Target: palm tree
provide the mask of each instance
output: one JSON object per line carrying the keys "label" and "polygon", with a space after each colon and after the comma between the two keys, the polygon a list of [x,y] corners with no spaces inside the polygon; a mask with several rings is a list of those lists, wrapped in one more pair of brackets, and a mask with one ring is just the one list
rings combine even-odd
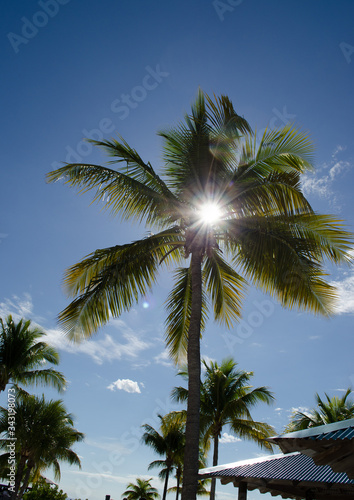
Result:
{"label": "palm tree", "polygon": [[[178,500],[180,491],[180,484],[183,479],[183,456],[175,457],[175,463],[174,467],[175,471],[175,475],[177,482],[176,486],[167,489],[167,493],[176,493],[175,499]],[[197,496],[209,496],[211,492],[206,489],[207,485],[211,482],[210,479],[203,479],[198,481],[197,492]],[[207,467],[205,450],[201,442],[200,444],[199,455],[199,461],[198,468],[201,469]],[[185,421],[186,411],[179,412]]]}
{"label": "palm tree", "polygon": [[153,448],[156,453],[165,457],[164,460],[160,460],[154,461],[149,465],[149,469],[156,467],[163,467],[159,477],[165,478],[162,500],[166,499],[169,476],[171,471],[175,466],[179,472],[178,466],[181,462],[185,445],[185,424],[177,413],[171,413],[164,416],[158,415],[161,423],[159,432],[146,423],[142,426],[145,430],[142,440],[145,444]]}
{"label": "palm tree", "polygon": [[317,393],[316,393],[315,397],[317,404],[316,408],[306,412],[295,411],[292,416],[290,422],[286,428],[286,432],[290,432],[302,430],[322,425],[349,419],[354,418],[354,402],[348,398],[352,391],[349,387],[341,398],[337,396],[330,397],[325,393],[326,401],[323,401]]}
{"label": "palm tree", "polygon": [[59,355],[55,349],[40,339],[46,334],[37,328],[30,328],[31,321],[22,319],[17,323],[14,322],[12,316],[10,315],[4,320],[0,317],[0,392],[5,390],[7,384],[12,383],[19,383],[26,386],[30,384],[49,384],[61,391],[65,389],[67,383],[63,374],[51,368],[40,368],[44,361],[57,365],[59,362]]}
{"label": "palm tree", "polygon": [[312,168],[312,145],[307,136],[289,125],[279,130],[267,130],[258,141],[248,123],[236,113],[230,100],[225,96],[210,98],[200,90],[190,113],[177,127],[162,131],[164,165],[160,174],[122,139],[91,142],[107,151],[115,165],[68,164],[48,174],[48,182],[62,180],[84,192],[93,191],[94,199],[124,219],[145,222],[153,231],[147,236],[134,242],[97,250],[67,270],[64,280],[68,293],[74,299],[59,315],[59,322],[71,339],[89,337],[101,326],[130,308],[150,290],[162,265],[177,264],[174,287],[167,300],[166,340],[172,357],[177,360],[187,358],[189,377],[189,397],[187,409],[185,467],[182,496],[183,500],[195,500],[198,472],[200,374],[200,337],[206,323],[209,303],[213,307],[215,319],[229,327],[241,316],[241,302],[247,279],[280,301],[284,306],[301,308],[318,314],[329,315],[334,308],[335,289],[326,282],[323,261],[327,258],[336,264],[350,261],[350,235],[334,217],[316,214],[301,191],[300,176]]}
{"label": "palm tree", "polygon": [[9,428],[9,410],[0,406],[0,431],[4,437],[0,442],[1,448],[8,450],[1,457],[8,460],[10,452],[7,448],[9,442],[14,442],[16,463],[15,484],[11,499],[14,500],[21,498],[29,483],[31,476],[35,482],[40,476],[41,472],[50,467],[54,468],[55,477],[60,480],[60,461],[65,461],[72,465],[77,465],[81,468],[79,456],[71,449],[72,445],[83,440],[84,435],[73,427],[73,416],[67,412],[62,400],[55,400],[45,401],[44,396],[40,397],[29,395],[16,398],[15,409],[15,417],[16,421],[15,432],[16,442]]}
{"label": "palm tree", "polygon": [[126,497],[129,500],[139,500],[143,499],[148,500],[153,500],[159,498],[159,493],[158,495],[157,489],[151,486],[150,482],[153,478],[146,480],[139,478],[136,479],[136,484],[130,482],[127,486],[127,490],[122,494],[122,497]]}
{"label": "palm tree", "polygon": [[[249,383],[254,373],[236,370],[237,364],[232,358],[225,358],[219,367],[217,362],[210,361],[209,365],[204,359],[205,375],[201,383],[200,428],[206,450],[210,445],[210,441],[213,441],[213,466],[218,465],[219,440],[224,426],[228,425],[236,436],[256,442],[260,446],[272,450],[270,444],[264,439],[274,434],[274,429],[266,423],[253,421],[250,410],[259,403],[271,404],[275,398],[266,387],[253,388]],[[185,403],[188,399],[188,389],[181,387],[176,387],[172,392],[172,398],[177,401]],[[214,500],[216,481],[214,477],[212,481],[210,499]],[[178,373],[188,380],[188,374],[186,370]]]}

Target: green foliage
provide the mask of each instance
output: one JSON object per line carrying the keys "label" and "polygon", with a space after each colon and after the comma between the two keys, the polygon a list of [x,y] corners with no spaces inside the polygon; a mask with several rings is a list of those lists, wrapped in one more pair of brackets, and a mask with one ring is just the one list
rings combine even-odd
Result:
{"label": "green foliage", "polygon": [[4,319],[0,318],[0,391],[4,391],[7,384],[12,383],[25,385],[34,384],[50,385],[61,391],[65,389],[67,383],[63,374],[51,368],[42,368],[43,363],[47,362],[56,365],[59,363],[59,355],[55,348],[52,347],[43,341],[45,333],[37,328],[31,327],[31,321],[22,319],[16,324],[11,315]]}
{"label": "green foliage", "polygon": [[129,500],[139,500],[143,498],[147,500],[154,500],[159,498],[160,496],[155,488],[151,486],[150,482],[152,478],[146,480],[141,478],[137,478],[135,483],[128,483],[126,491],[121,495]]}
{"label": "green foliage", "polygon": [[331,397],[325,393],[326,400],[323,400],[317,393],[315,397],[317,404],[315,408],[306,412],[295,411],[291,417],[291,419],[285,430],[287,432],[292,432],[306,429],[336,422],[354,418],[354,401],[349,399],[348,399],[352,391],[349,387],[342,397],[335,396]]}
{"label": "green foliage", "polygon": [[55,485],[55,486],[44,483],[36,483],[30,491],[24,494],[23,500],[65,500],[68,498],[66,494]]}
{"label": "green foliage", "polygon": [[[184,360],[188,350],[190,396],[187,409],[184,499],[194,500],[196,491],[198,467],[200,349],[199,342],[209,314],[213,314],[215,320],[231,327],[241,314],[241,300],[247,283],[256,285],[288,307],[295,307],[327,316],[335,311],[336,289],[327,281],[324,263],[327,259],[336,264],[351,261],[352,237],[335,217],[316,214],[301,191],[301,175],[312,169],[313,147],[307,135],[288,124],[278,130],[267,130],[259,140],[245,119],[239,116],[227,96],[211,98],[199,90],[190,112],[180,124],[159,133],[163,141],[163,165],[159,173],[122,139],[115,140],[91,141],[111,156],[114,167],[89,164],[68,164],[48,174],[48,182],[61,180],[83,192],[92,191],[94,200],[124,219],[146,224],[152,231],[144,238],[135,242],[95,251],[67,270],[64,281],[72,301],[59,315],[59,321],[70,338],[78,340],[92,335],[99,327],[128,310],[155,284],[161,264],[177,266],[175,285],[167,301],[166,341],[172,358],[177,362]],[[206,223],[201,216],[202,205],[216,202],[222,215],[216,223]]]}
{"label": "green foliage", "polygon": [[[288,307],[297,307],[324,315],[332,314],[336,291],[326,280],[323,263],[326,258],[337,264],[350,261],[351,236],[335,217],[316,214],[301,191],[301,175],[312,169],[313,147],[307,135],[289,125],[277,130],[267,130],[259,140],[245,119],[239,116],[227,96],[211,98],[199,90],[190,114],[175,127],[159,132],[163,140],[163,164],[160,174],[121,138],[117,140],[91,141],[105,151],[112,159],[109,166],[89,164],[68,164],[48,174],[48,182],[61,180],[83,192],[92,192],[94,200],[124,219],[142,221],[153,229],[148,236],[138,241],[95,251],[67,270],[64,281],[69,295],[74,299],[59,316],[59,321],[70,337],[78,339],[91,335],[101,326],[130,308],[155,284],[160,265],[178,265],[194,251],[202,255],[202,314],[199,324],[203,332],[210,310],[216,319],[230,328],[240,317],[244,292],[247,282],[258,286]],[[176,270],[175,285],[167,300],[166,340],[172,357],[177,361],[185,357],[192,310],[191,268],[188,264]],[[210,225],[200,220],[200,212],[202,204],[212,201],[217,204],[222,215],[218,222]]]}
{"label": "green foliage", "polygon": [[[14,410],[16,414],[16,432],[15,453],[16,467],[15,480],[18,485],[16,493],[21,498],[21,492],[26,489],[30,481],[38,480],[42,472],[52,466],[56,478],[60,479],[60,462],[64,461],[71,465],[81,466],[79,457],[71,448],[74,444],[83,440],[84,434],[74,429],[74,418],[66,409],[62,400],[46,400],[44,396],[40,397],[25,394],[21,396],[16,395]],[[9,438],[9,410],[0,406],[0,432],[5,438]],[[9,453],[6,439],[1,439],[0,448],[6,451],[0,457],[0,464],[8,459]]]}

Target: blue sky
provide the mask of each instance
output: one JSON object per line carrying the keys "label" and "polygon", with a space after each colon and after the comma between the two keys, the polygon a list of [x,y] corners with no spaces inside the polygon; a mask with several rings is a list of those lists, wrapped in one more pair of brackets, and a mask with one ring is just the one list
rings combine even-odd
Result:
{"label": "blue sky", "polygon": [[[64,270],[95,249],[130,241],[144,235],[147,228],[124,223],[91,204],[90,196],[78,196],[75,191],[58,183],[49,186],[45,181],[46,173],[64,161],[104,162],[106,157],[81,140],[85,137],[110,137],[119,134],[158,170],[161,163],[158,129],[177,123],[189,108],[199,86],[208,93],[228,94],[237,110],[259,131],[293,122],[309,133],[316,147],[316,171],[304,179],[303,188],[317,212],[337,214],[353,230],[353,213],[354,15],[354,4],[350,0],[334,1],[282,0],[162,1],[67,0],[5,1],[1,3],[2,97],[0,254],[1,258],[0,316],[11,313],[17,317],[28,317],[43,328],[62,354],[60,368],[71,382],[63,398],[69,411],[75,414],[77,428],[86,434],[86,441],[76,448],[82,459],[82,471],[63,465],[61,486],[70,496],[100,500],[107,494],[118,500],[127,483],[138,477],[153,477],[153,483],[161,490],[156,471],[147,471],[147,465],[158,457],[140,443],[141,424],[159,425],[156,414],[176,409],[169,398],[172,387],[181,383],[164,350],[164,305],[171,283],[168,273],[161,274],[158,286],[128,314],[112,321],[92,339],[80,345],[67,344],[56,325],[56,316],[68,303],[61,285]],[[330,281],[336,283],[341,294],[337,313],[330,321],[282,308],[273,300],[250,288],[244,304],[242,322],[229,332],[210,322],[202,342],[202,355],[218,361],[232,355],[241,369],[254,371],[254,385],[269,385],[277,400],[273,407],[256,409],[254,417],[268,421],[281,433],[293,408],[313,406],[315,392],[339,395],[354,382],[353,349],[354,269],[331,269]],[[232,439],[227,428],[220,450],[220,463],[232,462],[264,454],[257,446]],[[235,499],[235,489],[218,485],[218,500]],[[251,500],[261,497],[255,492],[248,494]],[[58,397],[56,393],[46,389],[48,397]]]}

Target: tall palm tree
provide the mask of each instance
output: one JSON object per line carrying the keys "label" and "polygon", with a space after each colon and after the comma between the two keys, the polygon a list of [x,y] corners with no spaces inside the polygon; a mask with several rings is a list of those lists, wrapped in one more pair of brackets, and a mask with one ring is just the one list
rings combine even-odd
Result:
{"label": "tall palm tree", "polygon": [[26,386],[30,384],[49,384],[61,391],[65,388],[67,383],[63,374],[51,368],[41,368],[43,362],[47,362],[57,365],[59,362],[59,355],[57,351],[42,340],[45,335],[45,333],[36,328],[31,327],[31,321],[22,319],[17,323],[14,322],[12,316],[10,315],[4,319],[0,318],[0,392],[5,390],[7,384],[12,383],[18,383]]}
{"label": "tall palm tree", "polygon": [[48,182],[62,180],[84,192],[93,191],[94,199],[124,219],[145,222],[153,231],[147,236],[134,242],[97,250],[67,270],[64,283],[73,300],[59,315],[59,322],[70,337],[75,339],[90,336],[101,326],[130,308],[150,290],[162,265],[177,264],[174,287],[167,300],[166,342],[174,359],[187,357],[189,376],[189,397],[187,409],[185,467],[182,496],[183,500],[195,500],[198,472],[200,373],[200,337],[206,323],[209,303],[213,308],[214,318],[230,327],[241,316],[241,302],[247,279],[280,301],[284,306],[301,308],[318,314],[329,315],[333,310],[334,288],[325,281],[323,261],[327,258],[336,264],[349,261],[350,236],[335,217],[316,214],[301,191],[300,176],[312,168],[313,147],[307,136],[289,125],[279,130],[267,130],[259,140],[252,132],[248,123],[236,113],[230,100],[225,96],[211,98],[199,91],[191,112],[179,126],[161,132],[164,165],[159,173],[122,139],[117,140],[91,141],[112,156],[114,167],[91,164],[68,164],[48,174]]}
{"label": "tall palm tree", "polygon": [[166,499],[169,476],[171,470],[179,464],[184,451],[185,443],[185,424],[178,414],[172,413],[164,416],[158,415],[160,422],[160,432],[156,430],[151,426],[147,424],[142,425],[145,431],[142,437],[142,441],[149,446],[158,454],[164,456],[164,460],[160,460],[154,461],[149,465],[149,469],[156,467],[163,467],[159,477],[165,478],[162,500]]}
{"label": "tall palm tree", "polygon": [[[241,370],[237,370],[237,363],[231,358],[225,358],[219,366],[217,362],[210,361],[209,365],[204,359],[205,374],[201,383],[200,426],[205,447],[208,449],[212,440],[213,444],[213,466],[218,465],[219,441],[224,426],[229,426],[234,435],[256,442],[260,447],[272,448],[264,439],[274,434],[274,429],[266,423],[254,421],[251,415],[251,409],[260,403],[272,404],[274,398],[268,388],[264,387],[253,388],[249,383],[254,373]],[[177,401],[182,402],[188,401],[188,389],[180,386],[175,388],[172,392],[172,398]],[[214,477],[212,480],[210,498],[214,500],[216,482]],[[188,371],[180,371],[180,375],[188,380]]]}
{"label": "tall palm tree", "polygon": [[159,498],[159,493],[158,495],[157,489],[151,486],[150,482],[153,478],[146,480],[139,478],[136,479],[136,484],[130,482],[127,486],[127,490],[122,494],[122,497],[126,497],[129,500],[139,500],[143,499],[148,500],[153,500]]}
{"label": "tall palm tree", "polygon": [[83,440],[84,434],[74,428],[73,416],[67,412],[62,400],[54,400],[46,401],[44,396],[40,397],[29,395],[16,398],[15,409],[16,424],[15,431],[16,442],[9,429],[9,410],[0,406],[0,432],[4,437],[0,442],[0,446],[7,451],[3,454],[3,458],[7,459],[10,453],[7,447],[9,442],[14,442],[16,467],[14,490],[10,499],[15,500],[21,498],[28,485],[31,476],[34,481],[40,477],[40,473],[49,467],[53,468],[56,478],[60,480],[60,461],[65,461],[72,465],[77,465],[81,468],[79,456],[71,449],[72,445]]}
{"label": "tall palm tree", "polygon": [[332,423],[353,418],[354,418],[354,401],[347,398],[352,394],[352,389],[348,388],[343,396],[341,397],[336,396],[330,397],[325,392],[326,401],[323,401],[320,396],[316,393],[315,397],[317,404],[316,408],[306,412],[295,411],[292,416],[290,421],[286,428],[286,432],[290,432],[297,431]]}

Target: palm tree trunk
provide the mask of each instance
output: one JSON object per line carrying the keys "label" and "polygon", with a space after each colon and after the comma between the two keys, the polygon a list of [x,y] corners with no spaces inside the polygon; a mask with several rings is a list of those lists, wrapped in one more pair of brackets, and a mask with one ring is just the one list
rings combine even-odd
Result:
{"label": "palm tree trunk", "polygon": [[163,493],[162,500],[166,500],[167,490],[169,476],[170,468],[167,468],[167,470],[165,480]]}
{"label": "palm tree trunk", "polygon": [[176,496],[176,500],[178,500],[179,495],[180,483],[181,471],[179,467],[178,466],[176,475],[177,479]]}
{"label": "palm tree trunk", "polygon": [[[213,461],[213,466],[216,466],[218,463],[218,453],[219,441],[219,437],[217,433],[214,437],[214,442]],[[214,477],[211,482],[210,499],[211,500],[215,500],[216,479],[215,477]]]}
{"label": "palm tree trunk", "polygon": [[22,455],[21,455],[16,473],[15,478],[15,485],[14,490],[11,495],[11,500],[15,500],[17,499],[17,495],[19,490],[22,477],[25,466],[26,460],[26,456]]}
{"label": "palm tree trunk", "polygon": [[192,252],[191,263],[191,286],[192,290],[191,311],[190,325],[188,335],[188,350],[187,354],[188,368],[188,396],[187,409],[186,432],[186,442],[184,458],[183,487],[182,485],[182,500],[195,500],[197,492],[198,480],[199,448],[199,422],[200,400],[200,331],[202,300],[202,278],[201,267],[203,255],[201,251],[196,250]]}
{"label": "palm tree trunk", "polygon": [[23,483],[18,495],[18,499],[21,499],[24,493],[28,486],[29,482],[30,474],[32,470],[32,467],[28,465],[27,469]]}

